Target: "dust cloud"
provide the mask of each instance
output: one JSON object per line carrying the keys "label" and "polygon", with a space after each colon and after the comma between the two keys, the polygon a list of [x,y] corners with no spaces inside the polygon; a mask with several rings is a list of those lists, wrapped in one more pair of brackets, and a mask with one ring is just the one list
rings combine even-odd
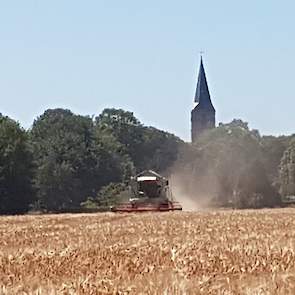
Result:
{"label": "dust cloud", "polygon": [[202,183],[194,181],[193,176],[191,175],[187,175],[181,171],[171,174],[170,179],[170,187],[172,191],[173,196],[177,201],[181,203],[184,211],[198,211],[209,208],[212,199],[212,195],[208,195],[208,193],[202,192],[201,188],[204,184],[205,180],[207,183],[207,179],[202,181]]}

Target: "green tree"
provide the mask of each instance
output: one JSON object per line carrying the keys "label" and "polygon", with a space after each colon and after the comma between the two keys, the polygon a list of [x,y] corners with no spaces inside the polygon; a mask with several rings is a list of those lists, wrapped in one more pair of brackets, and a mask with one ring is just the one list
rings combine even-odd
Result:
{"label": "green tree", "polygon": [[101,176],[102,184],[104,186],[111,182],[117,183],[120,182],[126,182],[135,171],[134,164],[130,157],[127,153],[123,145],[115,138],[114,134],[105,131],[95,127],[95,144],[100,160],[100,167],[103,172]]}
{"label": "green tree", "polygon": [[29,209],[29,205],[34,201],[34,193],[32,189],[32,173],[33,169],[32,162],[32,155],[28,147],[27,135],[24,129],[21,128],[18,123],[7,117],[0,115],[0,213],[10,214],[21,213],[25,212]]}
{"label": "green tree", "polygon": [[145,127],[142,129],[143,137],[143,141],[137,152],[137,156],[135,164],[139,171],[146,169],[149,169],[157,171],[161,173],[169,173],[174,163],[177,159],[178,155],[180,149],[184,143],[179,138],[174,135],[164,131],[162,131],[152,127]]}
{"label": "green tree", "polygon": [[295,141],[293,138],[290,143],[288,147],[285,151],[281,160],[280,165],[279,175],[280,177],[280,191],[283,196],[287,196],[294,195],[295,193]]}
{"label": "green tree", "polygon": [[138,151],[143,142],[142,124],[139,121],[133,114],[132,112],[125,111],[121,109],[105,109],[96,119],[96,126],[98,133],[106,137],[112,138],[112,142],[116,142],[118,150],[121,154],[127,154],[132,160],[135,164],[137,163]]}
{"label": "green tree", "polygon": [[179,146],[183,143],[180,139],[173,135],[155,128],[143,126],[137,118],[130,112],[119,109],[105,109],[96,119],[96,127],[97,131],[105,140],[110,142],[112,146],[116,146],[117,151],[122,154],[126,154],[133,163],[137,172],[147,169],[152,169],[161,172],[166,171],[173,164],[177,157]]}
{"label": "green tree", "polygon": [[85,201],[87,197],[94,197],[100,188],[112,181],[121,181],[125,167],[122,163],[122,159],[117,157],[103,140],[95,131],[93,127],[93,122],[91,118],[77,115],[68,110],[58,109],[48,110],[34,122],[30,135],[37,169],[36,174],[35,182],[38,193],[39,200],[47,210],[63,210],[79,207],[81,202]]}
{"label": "green tree", "polygon": [[288,147],[291,141],[294,136],[281,136],[277,137],[273,136],[263,136],[261,139],[261,144],[263,156],[263,161],[265,169],[268,175],[270,180],[274,186],[278,189],[280,185],[279,174],[279,170],[280,162],[282,158],[284,153]]}

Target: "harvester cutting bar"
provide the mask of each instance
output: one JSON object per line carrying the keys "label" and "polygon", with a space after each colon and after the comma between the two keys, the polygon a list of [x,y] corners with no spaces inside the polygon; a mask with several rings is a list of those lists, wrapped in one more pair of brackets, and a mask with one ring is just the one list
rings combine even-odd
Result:
{"label": "harvester cutting bar", "polygon": [[113,212],[151,212],[149,211],[156,212],[164,212],[171,211],[182,210],[182,206],[177,202],[168,202],[170,203],[156,204],[140,204],[122,203],[112,209]]}

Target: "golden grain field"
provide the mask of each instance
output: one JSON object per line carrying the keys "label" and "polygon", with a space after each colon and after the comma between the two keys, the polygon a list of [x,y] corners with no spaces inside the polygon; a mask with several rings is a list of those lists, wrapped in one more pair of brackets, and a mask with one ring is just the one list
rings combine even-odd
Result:
{"label": "golden grain field", "polygon": [[274,210],[240,211],[214,211],[140,214],[71,214],[34,216],[0,217],[0,294],[295,294],[295,209],[274,209]]}

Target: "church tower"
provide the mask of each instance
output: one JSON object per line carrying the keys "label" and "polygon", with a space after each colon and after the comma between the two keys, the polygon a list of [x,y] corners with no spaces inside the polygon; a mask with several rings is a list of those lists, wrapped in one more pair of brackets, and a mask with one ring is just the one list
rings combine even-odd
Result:
{"label": "church tower", "polygon": [[202,58],[201,56],[201,60],[197,85],[194,102],[197,104],[191,112],[191,135],[193,144],[198,138],[203,131],[210,129],[215,127],[215,109],[211,101],[204,68]]}

